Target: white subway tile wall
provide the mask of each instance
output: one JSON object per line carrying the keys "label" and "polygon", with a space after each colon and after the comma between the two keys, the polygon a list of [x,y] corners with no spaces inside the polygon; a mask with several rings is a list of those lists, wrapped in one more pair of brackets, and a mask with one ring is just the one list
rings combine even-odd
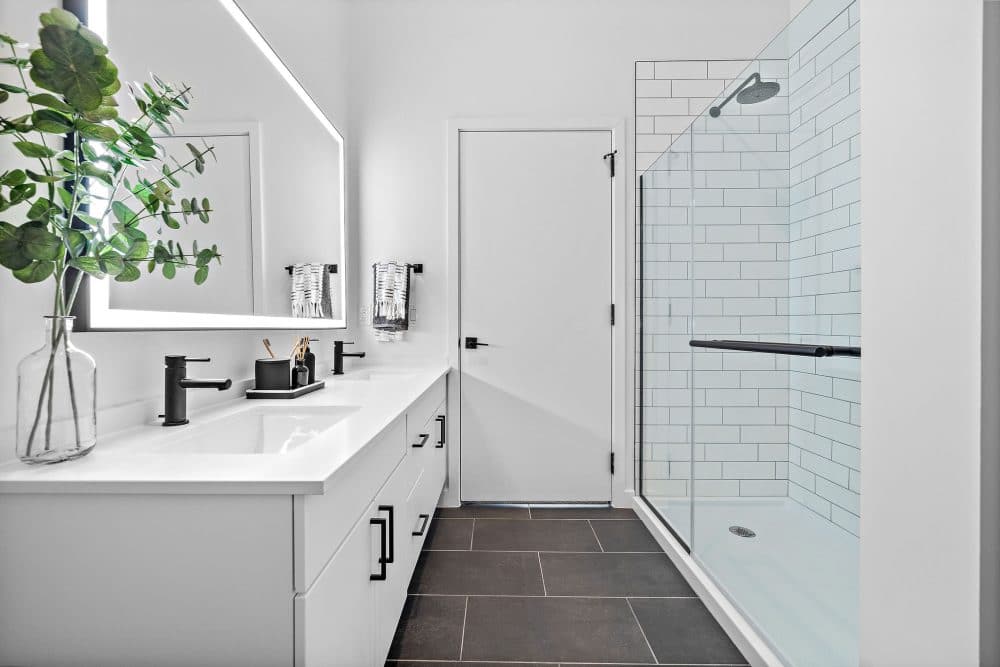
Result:
{"label": "white subway tile wall", "polygon": [[[856,535],[859,514],[860,394],[859,362],[853,358],[818,359],[719,351],[690,352],[689,338],[725,338],[860,345],[859,26],[854,2],[831,21],[815,26],[795,26],[800,42],[787,60],[636,62],[636,170],[643,178],[642,280],[642,307],[643,419],[643,492],[649,496],[690,496],[692,489],[696,496],[787,496]],[[716,119],[705,113],[718,94],[728,94],[754,70],[782,85],[779,95],[753,106],[731,102]]]}

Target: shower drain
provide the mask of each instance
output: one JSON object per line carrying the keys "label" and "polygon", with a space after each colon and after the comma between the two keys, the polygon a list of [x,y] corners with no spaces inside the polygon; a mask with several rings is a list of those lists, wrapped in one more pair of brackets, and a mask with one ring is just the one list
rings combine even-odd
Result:
{"label": "shower drain", "polygon": [[741,526],[730,526],[729,531],[735,535],[745,538],[751,538],[756,537],[756,533],[752,530],[748,528]]}

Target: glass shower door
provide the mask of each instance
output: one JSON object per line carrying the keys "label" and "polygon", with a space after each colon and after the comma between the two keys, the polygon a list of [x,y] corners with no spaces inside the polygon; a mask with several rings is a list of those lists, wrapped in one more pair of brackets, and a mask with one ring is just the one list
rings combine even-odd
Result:
{"label": "glass shower door", "polygon": [[639,376],[638,416],[641,451],[638,474],[640,494],[685,547],[690,543],[692,528],[691,502],[693,463],[690,423],[692,380],[691,357],[688,344],[692,331],[692,283],[690,273],[692,186],[691,129],[674,138],[670,148],[639,176],[639,291],[640,329],[638,345]]}

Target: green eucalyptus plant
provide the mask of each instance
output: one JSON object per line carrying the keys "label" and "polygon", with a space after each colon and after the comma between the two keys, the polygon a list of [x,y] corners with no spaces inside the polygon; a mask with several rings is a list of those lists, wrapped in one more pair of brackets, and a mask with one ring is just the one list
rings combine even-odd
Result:
{"label": "green eucalyptus plant", "polygon": [[[127,283],[141,278],[143,268],[173,280],[179,268],[194,268],[194,283],[205,283],[212,260],[222,263],[218,246],[184,248],[168,235],[193,219],[208,224],[212,210],[208,198],[179,198],[174,195],[183,178],[203,173],[213,146],[186,144],[191,154],[183,162],[167,156],[150,132],[170,135],[190,103],[190,88],[167,83],[152,74],[151,81],[126,87],[139,113],[133,121],[120,118],[116,96],[122,88],[117,69],[100,37],[69,12],[56,7],[40,16],[39,47],[29,51],[15,39],[0,33],[0,47],[9,47],[10,56],[0,58],[0,64],[16,69],[18,84],[0,83],[0,135],[6,135],[30,165],[0,173],[0,216],[12,222],[0,220],[0,264],[25,284],[53,280],[53,316],[70,315],[84,275]],[[51,358],[30,434],[31,441],[37,434],[47,387],[51,403],[53,362]],[[23,98],[31,112],[14,118],[2,111],[14,98]],[[53,328],[53,355],[64,329]]]}

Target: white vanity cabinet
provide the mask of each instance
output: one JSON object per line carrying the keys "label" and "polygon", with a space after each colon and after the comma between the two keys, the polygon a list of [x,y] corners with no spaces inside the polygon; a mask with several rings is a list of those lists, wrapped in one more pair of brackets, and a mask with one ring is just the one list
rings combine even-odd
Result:
{"label": "white vanity cabinet", "polygon": [[0,664],[181,666],[216,665],[314,667],[384,665],[419,554],[445,482],[446,378],[438,377],[404,412],[346,461],[326,483],[323,494],[169,493],[126,491],[119,493],[0,493]]}

